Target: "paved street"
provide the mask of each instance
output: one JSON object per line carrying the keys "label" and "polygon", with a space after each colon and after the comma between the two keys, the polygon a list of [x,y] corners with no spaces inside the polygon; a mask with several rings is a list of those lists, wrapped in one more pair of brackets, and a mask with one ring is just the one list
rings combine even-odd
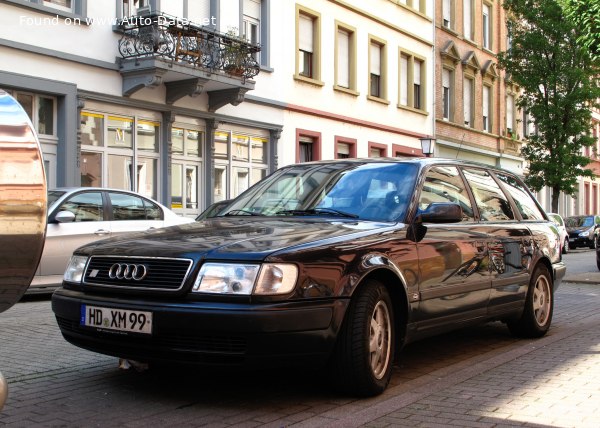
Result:
{"label": "paved street", "polygon": [[565,257],[568,264],[577,262],[579,267],[572,276],[577,281],[564,283],[557,293],[553,325],[548,335],[538,340],[518,340],[511,337],[503,324],[496,323],[448,334],[407,346],[395,370],[392,383],[384,395],[361,401],[331,392],[318,375],[309,371],[266,373],[207,373],[173,369],[140,373],[118,369],[116,359],[74,348],[62,339],[51,312],[49,300],[22,302],[0,315],[0,366],[9,383],[9,398],[0,418],[1,427],[174,426],[291,426],[308,427],[397,426],[428,427],[435,426],[502,427],[507,426],[600,427],[600,311],[600,278],[592,251],[578,250]]}

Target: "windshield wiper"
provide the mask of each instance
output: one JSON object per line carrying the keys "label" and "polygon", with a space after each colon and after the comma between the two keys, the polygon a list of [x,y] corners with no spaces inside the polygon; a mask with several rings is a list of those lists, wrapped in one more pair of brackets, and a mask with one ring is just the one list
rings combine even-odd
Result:
{"label": "windshield wiper", "polygon": [[224,216],[235,216],[242,215],[259,216],[260,214],[251,211],[247,209],[235,209],[230,211],[223,215]]}
{"label": "windshield wiper", "polygon": [[326,214],[350,218],[359,218],[359,215],[349,213],[342,211],[330,208],[312,208],[314,209],[300,210],[282,210],[277,212],[276,215],[287,214],[301,216]]}

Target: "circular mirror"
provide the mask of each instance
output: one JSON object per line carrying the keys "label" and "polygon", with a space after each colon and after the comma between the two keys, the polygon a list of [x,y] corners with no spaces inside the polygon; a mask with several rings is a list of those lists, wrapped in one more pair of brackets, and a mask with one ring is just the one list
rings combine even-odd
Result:
{"label": "circular mirror", "polygon": [[26,291],[38,267],[44,244],[47,219],[47,190],[41,148],[29,117],[17,101],[4,91],[0,90],[0,312],[4,311],[17,302]]}

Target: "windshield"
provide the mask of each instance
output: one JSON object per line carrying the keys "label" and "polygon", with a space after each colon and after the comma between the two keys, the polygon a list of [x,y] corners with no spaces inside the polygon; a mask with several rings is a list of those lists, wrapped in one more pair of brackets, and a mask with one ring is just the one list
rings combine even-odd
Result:
{"label": "windshield", "polygon": [[48,198],[47,202],[48,204],[48,208],[52,207],[55,201],[59,199],[59,198],[67,192],[63,191],[58,191],[54,190],[52,191],[48,191]]}
{"label": "windshield", "polygon": [[572,217],[565,219],[565,225],[568,227],[591,227],[594,225],[594,221],[593,217],[589,216],[590,217]]}
{"label": "windshield", "polygon": [[344,217],[376,221],[398,221],[404,218],[414,187],[418,169],[415,165],[403,163],[366,163],[362,164],[341,162],[334,164],[302,164],[283,168],[261,181],[241,195],[218,216],[247,215],[274,216],[302,216],[311,215]]}

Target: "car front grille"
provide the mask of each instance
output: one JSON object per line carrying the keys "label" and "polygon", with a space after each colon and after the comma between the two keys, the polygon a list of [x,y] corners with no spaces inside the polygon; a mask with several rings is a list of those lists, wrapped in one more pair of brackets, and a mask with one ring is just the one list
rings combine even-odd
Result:
{"label": "car front grille", "polygon": [[191,269],[193,261],[189,259],[163,258],[120,257],[106,256],[92,256],[85,271],[83,283],[88,285],[136,290],[147,290],[178,291],[182,289]]}

